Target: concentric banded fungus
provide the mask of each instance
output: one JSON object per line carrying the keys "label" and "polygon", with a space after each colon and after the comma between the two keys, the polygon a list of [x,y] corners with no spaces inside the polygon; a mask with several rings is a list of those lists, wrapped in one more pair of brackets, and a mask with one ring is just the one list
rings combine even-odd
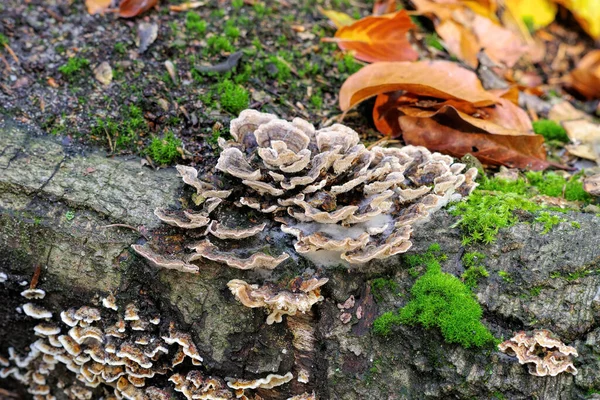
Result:
{"label": "concentric banded fungus", "polygon": [[[157,215],[165,222],[184,228],[208,227],[207,232],[221,240],[235,240],[259,235],[267,223],[272,233],[274,220],[280,223],[282,231],[296,237],[295,250],[318,264],[336,264],[342,262],[359,264],[405,252],[411,247],[412,225],[428,218],[430,214],[450,202],[468,196],[475,187],[476,168],[471,168],[463,174],[464,164],[454,163],[452,157],[430,152],[424,147],[407,146],[400,148],[364,147],[356,131],[339,124],[317,130],[308,122],[298,119],[288,122],[254,110],[246,110],[230,123],[233,140],[218,142],[223,149],[215,169],[232,179],[237,188],[218,190],[216,184],[200,181],[195,168],[178,166],[183,181],[196,189],[196,204],[203,204],[202,209],[193,215],[202,215],[203,220],[194,226],[188,212],[183,224],[177,214],[158,211]],[[133,246],[136,251],[159,266],[193,272],[190,262],[203,258],[224,263],[236,268],[250,265],[254,268],[272,268],[286,259],[287,254],[267,260],[256,248],[252,256],[241,256],[237,246],[227,246],[227,250],[221,250],[220,243],[206,239],[190,247],[196,253],[176,257],[177,261],[167,257],[160,259],[147,247]],[[211,220],[211,213],[231,204],[241,207],[249,207],[264,214],[262,223],[248,228],[226,227],[223,221]]]}
{"label": "concentric banded fungus", "polygon": [[[127,304],[124,313],[115,312],[114,299],[109,302],[110,307],[99,309],[87,306],[65,310],[60,313],[61,322],[47,321],[38,323],[33,330],[40,338],[30,345],[30,351],[22,356],[13,348],[9,348],[9,358],[0,357],[0,378],[14,378],[23,384],[34,399],[50,400],[55,399],[50,392],[51,386],[46,382],[55,382],[55,377],[50,377],[57,364],[63,364],[65,368],[60,368],[59,389],[72,399],[88,399],[104,397],[110,399],[168,400],[172,397],[169,392],[155,387],[147,387],[148,381],[158,375],[165,375],[173,370],[170,353],[174,354],[177,346],[181,352],[182,360],[189,357],[194,365],[200,365],[202,358],[190,335],[176,330],[174,323],[169,324],[168,334],[159,326],[160,320],[154,312],[149,317],[134,303]],[[26,313],[34,318],[50,319],[53,313],[31,304],[23,307]],[[222,382],[216,397],[193,397],[198,398],[233,398],[230,390]],[[65,371],[71,371],[73,380],[70,387]],[[114,396],[106,396],[106,389],[114,388]],[[103,395],[92,389],[103,386]],[[144,327],[144,332],[136,332],[136,328]],[[207,380],[207,389],[212,384]],[[148,318],[155,322],[149,324]],[[68,332],[61,335],[61,330]]]}
{"label": "concentric banded fungus", "polygon": [[518,333],[512,338],[498,345],[499,350],[509,355],[517,357],[520,364],[528,364],[530,374],[536,376],[555,376],[563,372],[571,373],[576,376],[577,370],[574,366],[570,356],[578,356],[577,350],[573,347],[566,345],[558,339],[554,338],[552,332],[545,330],[535,330],[532,335],[522,331]]}
{"label": "concentric banded fungus", "polygon": [[296,278],[289,283],[294,285],[294,290],[283,289],[273,284],[266,284],[259,288],[259,285],[250,285],[244,281],[235,279],[228,282],[228,286],[234,296],[244,305],[251,308],[263,307],[268,309],[270,313],[266,321],[269,325],[275,322],[280,323],[283,315],[295,315],[298,311],[304,313],[309,311],[314,303],[324,300],[320,293],[320,287],[324,285],[328,280],[327,278],[318,279],[314,278],[304,281],[298,278]]}
{"label": "concentric banded fungus", "polygon": [[230,388],[235,389],[240,389],[244,390],[251,389],[256,389],[260,388],[265,389],[271,389],[278,386],[282,385],[292,380],[293,376],[291,372],[284,375],[270,374],[267,377],[253,380],[249,380],[228,378],[227,384]]}

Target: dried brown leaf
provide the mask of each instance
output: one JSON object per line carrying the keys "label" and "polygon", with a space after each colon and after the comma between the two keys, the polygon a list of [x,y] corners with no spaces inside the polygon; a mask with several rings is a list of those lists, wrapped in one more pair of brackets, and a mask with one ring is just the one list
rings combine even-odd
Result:
{"label": "dried brown leaf", "polygon": [[349,77],[344,83],[340,91],[340,108],[344,111],[373,96],[383,93],[401,90],[417,95],[447,100],[457,100],[471,103],[474,107],[483,107],[495,104],[498,100],[496,96],[484,90],[476,74],[454,63],[446,61],[421,61],[417,62],[382,62],[368,65]]}
{"label": "dried brown leaf", "polygon": [[580,93],[588,99],[600,98],[600,50],[592,50],[584,56],[582,60],[577,65],[570,75],[571,85]]}

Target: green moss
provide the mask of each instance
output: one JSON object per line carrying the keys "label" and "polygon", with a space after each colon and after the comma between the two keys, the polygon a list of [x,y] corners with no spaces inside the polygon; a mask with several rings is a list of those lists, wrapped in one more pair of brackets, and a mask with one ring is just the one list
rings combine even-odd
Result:
{"label": "green moss", "polygon": [[321,108],[323,103],[323,99],[321,95],[320,95],[315,94],[310,97],[310,101],[314,108],[319,109]]}
{"label": "green moss", "polygon": [[462,242],[465,245],[475,242],[491,243],[495,241],[499,230],[513,225],[519,220],[512,212],[518,209],[529,211],[538,211],[541,207],[524,197],[514,193],[497,193],[493,195],[484,194],[479,191],[474,191],[466,201],[456,204],[451,210],[452,215],[460,216],[461,218],[456,225],[460,227],[464,233]]}
{"label": "green moss", "polygon": [[567,144],[570,140],[564,128],[559,124],[553,121],[549,120],[539,120],[533,122],[533,128],[535,133],[541,135],[548,141],[559,141]]}
{"label": "green moss", "polygon": [[176,138],[173,132],[169,132],[161,138],[157,137],[153,137],[149,147],[148,148],[148,154],[155,162],[161,165],[168,165],[173,163],[180,155],[178,148],[182,148],[182,143],[180,139]]}
{"label": "green moss", "polygon": [[88,59],[79,57],[72,57],[68,59],[67,63],[59,67],[58,69],[65,77],[70,79],[83,70],[89,66],[90,62]]}
{"label": "green moss", "polygon": [[397,291],[397,285],[395,281],[391,279],[379,278],[375,278],[371,283],[371,290],[374,297],[377,302],[381,302],[383,299],[383,291],[390,291],[394,292]]}
{"label": "green moss", "polygon": [[512,181],[499,178],[490,178],[482,176],[479,189],[483,190],[498,191],[506,193],[514,193],[524,195],[531,195],[540,194],[548,196],[565,198],[570,201],[580,201],[589,202],[592,198],[584,189],[581,181],[582,173],[578,173],[567,179],[560,175],[554,172],[546,172],[548,173],[530,171],[524,174],[526,179],[520,178],[515,181]]}
{"label": "green moss", "polygon": [[426,328],[439,328],[445,340],[450,343],[458,343],[466,348],[474,346],[479,347],[493,342],[494,338],[490,332],[481,322],[482,310],[469,288],[453,275],[442,272],[439,262],[431,262],[427,267],[426,273],[416,281],[411,290],[413,298],[405,307],[399,310],[398,314],[400,322],[412,325],[421,325]]}
{"label": "green moss", "polygon": [[270,64],[270,68],[267,68],[267,75],[272,78],[276,78],[278,82],[282,83],[290,79],[292,75],[290,67],[288,63],[284,61],[281,57],[272,55],[267,58],[266,63]]}
{"label": "green moss", "polygon": [[343,57],[337,64],[339,72],[343,73],[352,74],[356,73],[357,71],[361,69],[363,65],[357,62],[354,57],[351,53],[346,53]]}
{"label": "green moss", "polygon": [[258,17],[262,18],[266,16],[270,13],[270,9],[267,8],[264,3],[255,3],[253,6],[253,8],[256,13]]}
{"label": "green moss", "polygon": [[227,37],[221,36],[210,36],[207,40],[208,49],[209,53],[215,55],[224,52],[234,52],[235,48]]}
{"label": "green moss", "polygon": [[536,217],[535,221],[544,225],[544,229],[541,234],[547,234],[553,227],[561,222],[566,222],[566,219],[560,217],[556,215],[551,214],[547,212],[541,212],[538,217]]}
{"label": "green moss", "polygon": [[392,333],[393,326],[398,325],[402,323],[400,316],[394,312],[390,311],[384,313],[375,319],[373,323],[373,329],[374,333],[382,336],[386,336]]}
{"label": "green moss", "polygon": [[579,222],[575,221],[571,221],[571,226],[574,228],[579,229],[581,228],[581,224]]}
{"label": "green moss", "polygon": [[196,35],[201,35],[206,31],[207,25],[206,21],[202,20],[201,16],[193,11],[186,12],[186,19],[185,24],[187,31]]}
{"label": "green moss", "polygon": [[117,121],[110,118],[102,119],[97,119],[96,124],[91,130],[91,133],[99,137],[107,138],[115,151],[129,149],[133,147],[135,143],[139,138],[141,134],[147,132],[147,124],[143,116],[143,112],[138,106],[131,104],[122,114],[121,119]]}
{"label": "green moss", "polygon": [[247,90],[241,86],[236,84],[230,80],[226,79],[217,85],[217,90],[220,97],[220,103],[223,109],[231,113],[236,115],[249,106],[249,94]]}
{"label": "green moss", "polygon": [[233,25],[234,21],[233,20],[229,20],[226,25],[225,30],[224,32],[226,36],[232,40],[236,40],[240,35],[240,31],[237,27]]}
{"label": "green moss", "polygon": [[[442,259],[438,244],[428,250],[425,254],[418,256],[427,269],[425,273],[416,281],[411,290],[412,300],[403,308],[399,309],[397,313],[391,312],[384,313],[374,321],[373,329],[375,333],[383,335],[390,335],[393,326],[398,324],[421,325],[426,328],[439,328],[446,342],[457,343],[465,347],[480,347],[495,341],[490,331],[481,322],[482,310],[469,288],[453,275],[442,272],[441,266],[439,262]],[[413,258],[411,262],[416,262],[418,258]]]}
{"label": "green moss", "polygon": [[235,10],[239,10],[243,7],[244,3],[244,1],[242,0],[232,0],[232,5]]}
{"label": "green moss", "polygon": [[0,35],[0,46],[7,46],[9,42],[8,38],[5,35],[1,34]]}

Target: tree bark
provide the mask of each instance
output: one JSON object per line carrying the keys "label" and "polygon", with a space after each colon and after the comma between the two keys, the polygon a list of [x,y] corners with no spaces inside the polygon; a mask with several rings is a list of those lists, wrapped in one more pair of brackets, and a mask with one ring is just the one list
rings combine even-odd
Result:
{"label": "tree bark", "polygon": [[[204,360],[202,370],[213,376],[254,378],[276,373],[298,372],[306,368],[310,380],[305,384],[295,381],[275,389],[258,391],[264,399],[280,399],[314,389],[319,399],[421,399],[452,398],[569,399],[584,398],[589,391],[600,387],[600,218],[593,214],[570,212],[563,217],[568,220],[543,236],[539,224],[523,222],[502,231],[495,244],[469,247],[468,251],[484,252],[490,276],[480,283],[475,293],[484,310],[484,322],[498,338],[510,338],[518,330],[549,329],[580,352],[575,364],[579,371],[576,376],[534,377],[513,358],[492,349],[468,349],[446,343],[436,329],[399,325],[389,337],[376,336],[371,329],[373,319],[382,313],[407,304],[414,279],[401,256],[357,268],[330,268],[319,271],[330,279],[323,291],[325,301],[316,305],[311,313],[290,318],[280,324],[266,325],[264,310],[245,308],[234,299],[225,286],[230,279],[242,279],[258,284],[270,277],[211,263],[202,264],[199,275],[156,269],[137,256],[129,247],[163,228],[152,212],[157,207],[177,207],[184,188],[174,168],[151,170],[135,157],[109,157],[101,152],[82,149],[30,131],[12,121],[0,121],[0,271],[7,275],[0,304],[0,354],[7,358],[9,346],[23,353],[37,339],[32,329],[36,322],[17,310],[27,301],[19,293],[29,286],[36,267],[42,270],[37,286],[47,293],[42,305],[56,314],[71,307],[99,304],[99,299],[112,292],[121,304],[133,301],[173,322],[182,330],[190,333]],[[461,232],[452,226],[457,220],[442,209],[430,221],[415,228],[411,253],[423,252],[431,243],[438,243],[448,257],[442,269],[459,276],[463,271]],[[376,300],[371,292],[370,281],[379,276],[394,279],[398,290],[384,293]],[[10,378],[0,381],[0,388],[29,397],[18,383]],[[300,262],[277,272],[278,276],[296,276],[305,264]],[[68,370],[56,371],[57,380],[75,380]],[[346,311],[337,307],[353,295],[355,305]],[[513,280],[507,283],[498,273],[505,270]],[[352,319],[344,324],[341,313],[349,313]],[[172,383],[157,381],[171,391]]]}

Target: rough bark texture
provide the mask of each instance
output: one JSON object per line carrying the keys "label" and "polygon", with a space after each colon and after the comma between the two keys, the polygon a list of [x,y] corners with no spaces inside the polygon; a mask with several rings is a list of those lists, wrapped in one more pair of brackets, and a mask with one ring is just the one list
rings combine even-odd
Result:
{"label": "rough bark texture", "polygon": [[[297,372],[299,366],[311,368],[309,384],[303,385],[295,381],[279,389],[259,392],[266,399],[276,399],[314,389],[320,399],[400,399],[449,398],[566,399],[585,398],[591,390],[600,386],[600,218],[594,214],[572,213],[565,215],[569,222],[561,223],[544,236],[540,224],[520,223],[500,233],[497,243],[468,249],[484,252],[489,276],[477,288],[477,297],[484,309],[484,322],[498,338],[510,338],[515,331],[549,328],[580,352],[575,364],[580,374],[541,378],[528,375],[526,367],[494,349],[468,349],[445,343],[438,331],[400,325],[389,338],[374,335],[370,327],[375,316],[406,304],[414,279],[400,256],[362,268],[331,268],[321,272],[330,279],[323,292],[326,300],[295,321],[267,326],[263,310],[243,308],[229,293],[225,284],[234,277],[257,283],[270,279],[268,275],[232,270],[212,262],[201,266],[200,275],[153,269],[131,251],[130,246],[161,226],[153,214],[154,207],[177,207],[184,188],[174,169],[152,171],[135,158],[107,158],[105,154],[72,149],[51,138],[39,136],[10,121],[0,122],[0,271],[8,274],[8,280],[0,285],[3,295],[0,304],[0,353],[5,357],[10,346],[22,351],[35,340],[32,330],[35,322],[15,310],[26,301],[19,295],[39,265],[42,269],[39,286],[48,293],[43,305],[55,311],[91,303],[111,291],[121,301],[135,300],[173,319],[192,334],[209,373],[216,376],[261,377],[269,373]],[[448,257],[442,269],[459,276],[463,271],[460,232],[452,226],[456,219],[442,210],[429,222],[416,228],[411,253],[422,252],[432,243],[438,242]],[[369,282],[376,277],[391,277],[398,285],[397,293],[386,293],[376,303]],[[351,322],[342,324],[338,305],[352,295],[357,298]],[[9,379],[0,381],[0,386],[19,391],[18,385]],[[297,265],[277,273],[279,277],[298,274]],[[514,280],[508,283],[497,274],[505,270]],[[298,334],[313,334],[314,338],[298,338]],[[356,316],[358,305],[363,309],[361,319]],[[294,336],[293,326],[303,331]],[[581,227],[576,229],[570,222],[577,221]]]}

